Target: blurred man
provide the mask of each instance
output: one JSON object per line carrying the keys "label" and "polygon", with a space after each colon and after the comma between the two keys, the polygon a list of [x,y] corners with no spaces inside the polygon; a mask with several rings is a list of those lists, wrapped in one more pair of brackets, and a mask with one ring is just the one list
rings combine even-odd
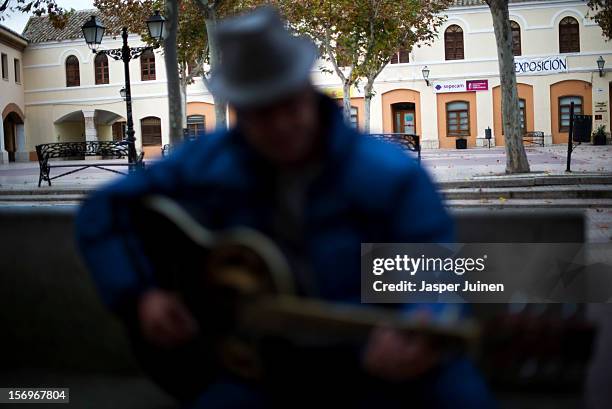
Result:
{"label": "blurred man", "polygon": [[[344,123],[335,102],[316,92],[310,81],[310,71],[317,55],[313,43],[289,34],[275,11],[266,7],[247,15],[227,20],[218,26],[216,34],[223,62],[211,79],[211,91],[229,102],[236,110],[237,126],[229,131],[221,131],[178,149],[170,158],[93,194],[82,207],[77,221],[80,246],[104,301],[122,317],[131,317],[147,342],[165,348],[180,348],[203,330],[180,299],[155,285],[155,268],[141,251],[129,211],[130,204],[151,193],[170,196],[192,211],[199,221],[213,230],[244,224],[272,237],[290,260],[300,294],[341,302],[360,302],[360,242],[452,242],[452,224],[431,182],[419,165],[398,148],[359,134]],[[407,337],[391,329],[374,330],[366,346],[351,354],[371,382],[358,386],[342,386],[347,379],[332,379],[332,362],[343,353],[331,354],[328,363],[322,363],[314,378],[306,379],[297,362],[308,364],[309,359],[293,354],[284,363],[287,376],[266,389],[225,375],[203,387],[203,393],[194,405],[199,408],[268,407],[278,405],[289,407],[331,402],[378,407],[491,408],[491,399],[475,369],[465,357],[443,353],[422,336]],[[278,402],[280,396],[292,395],[292,402]],[[431,306],[430,314],[444,306]]]}

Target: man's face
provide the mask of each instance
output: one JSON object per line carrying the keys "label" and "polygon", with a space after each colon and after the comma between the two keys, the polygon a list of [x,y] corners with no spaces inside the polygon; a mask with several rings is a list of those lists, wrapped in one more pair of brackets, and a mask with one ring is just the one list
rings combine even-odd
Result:
{"label": "man's face", "polygon": [[319,111],[316,94],[313,88],[310,86],[282,100],[261,108],[238,110],[237,114],[239,123],[244,133],[246,140],[260,153],[272,162],[279,165],[294,165],[308,160],[314,152],[319,141]]}

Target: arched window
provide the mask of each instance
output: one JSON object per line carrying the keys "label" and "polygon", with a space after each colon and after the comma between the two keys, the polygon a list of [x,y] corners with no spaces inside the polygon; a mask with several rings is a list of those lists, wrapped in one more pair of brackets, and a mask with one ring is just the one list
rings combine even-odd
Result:
{"label": "arched window", "polygon": [[160,118],[156,117],[148,117],[141,119],[141,124],[142,146],[161,146],[162,139],[161,136],[161,122]]}
{"label": "arched window", "polygon": [[142,54],[140,58],[141,70],[141,80],[143,81],[156,80],[155,56],[152,50],[147,50]]}
{"label": "arched window", "polygon": [[582,107],[583,105],[583,98],[580,96],[565,96],[559,98],[559,132],[569,132],[570,118],[571,103],[574,102],[574,114],[579,115],[583,113]]}
{"label": "arched window", "polygon": [[513,21],[510,21],[511,32],[512,36],[512,51],[514,56],[519,56],[522,54],[521,45],[521,30],[520,26],[517,22]]}
{"label": "arched window", "polygon": [[457,25],[451,25],[446,29],[444,34],[445,48],[445,60],[459,60],[464,59],[464,46],[463,31],[461,27]]}
{"label": "arched window", "polygon": [[71,54],[66,60],[65,64],[66,78],[66,86],[71,87],[80,86],[80,76],[79,61],[77,57]]}
{"label": "arched window", "polygon": [[392,64],[405,63],[409,63],[409,54],[410,54],[409,50],[405,49],[400,49],[398,52],[394,53],[391,59],[390,63]]}
{"label": "arched window", "polygon": [[447,130],[447,136],[466,136],[470,134],[469,102],[465,101],[454,101],[446,104]]}
{"label": "arched window", "polygon": [[187,117],[187,126],[189,133],[189,138],[193,139],[201,137],[205,134],[205,116],[201,115],[191,115]]}
{"label": "arched window", "polygon": [[95,85],[104,84],[109,84],[109,68],[108,57],[104,54],[98,54],[95,58],[94,62],[95,76]]}
{"label": "arched window", "polygon": [[579,23],[575,18],[571,17],[564,17],[559,24],[559,53],[565,53],[580,52],[580,44]]}

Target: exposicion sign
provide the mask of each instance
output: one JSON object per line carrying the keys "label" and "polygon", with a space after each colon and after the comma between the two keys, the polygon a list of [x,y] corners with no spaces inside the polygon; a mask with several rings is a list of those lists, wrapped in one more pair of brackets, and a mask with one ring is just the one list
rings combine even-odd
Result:
{"label": "exposicion sign", "polygon": [[568,66],[566,56],[548,56],[550,57],[536,58],[519,58],[515,59],[515,71],[517,75],[544,75],[560,73],[568,71]]}

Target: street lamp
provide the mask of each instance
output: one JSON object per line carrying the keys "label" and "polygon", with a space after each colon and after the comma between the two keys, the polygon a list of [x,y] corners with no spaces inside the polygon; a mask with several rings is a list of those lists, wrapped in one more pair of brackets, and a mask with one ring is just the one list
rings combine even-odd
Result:
{"label": "street lamp", "polygon": [[605,61],[602,56],[598,56],[600,57],[597,60],[597,64],[599,72],[600,77],[603,77],[605,62]]}
{"label": "street lamp", "polygon": [[431,85],[430,84],[428,79],[429,77],[430,71],[428,67],[426,65],[422,70],[422,75],[425,81],[427,86]]}
{"label": "street lamp", "polygon": [[165,18],[160,14],[159,10],[155,10],[154,14],[149,18],[146,22],[150,36],[157,41],[161,41],[165,35],[164,30],[165,22]]}
{"label": "street lamp", "polygon": [[154,49],[158,47],[164,33],[165,18],[159,14],[159,11],[155,11],[155,13],[146,21],[150,36],[157,41],[157,45],[153,46],[130,48],[127,43],[128,37],[127,27],[122,27],[122,33],[123,47],[118,49],[104,50],[97,51],[97,47],[101,44],[103,36],[105,31],[105,27],[96,16],[91,16],[89,20],[82,26],[83,35],[87,44],[94,54],[104,54],[116,60],[120,60],[124,62],[125,87],[119,92],[126,102],[126,113],[127,119],[126,140],[128,144],[128,162],[136,165],[137,159],[135,144],[136,138],[133,124],[132,111],[131,86],[130,82],[129,63],[132,59],[138,58],[143,52]]}
{"label": "street lamp", "polygon": [[85,40],[90,49],[95,53],[96,48],[100,45],[105,31],[105,26],[101,23],[97,17],[92,15],[88,21],[83,25],[82,29]]}

